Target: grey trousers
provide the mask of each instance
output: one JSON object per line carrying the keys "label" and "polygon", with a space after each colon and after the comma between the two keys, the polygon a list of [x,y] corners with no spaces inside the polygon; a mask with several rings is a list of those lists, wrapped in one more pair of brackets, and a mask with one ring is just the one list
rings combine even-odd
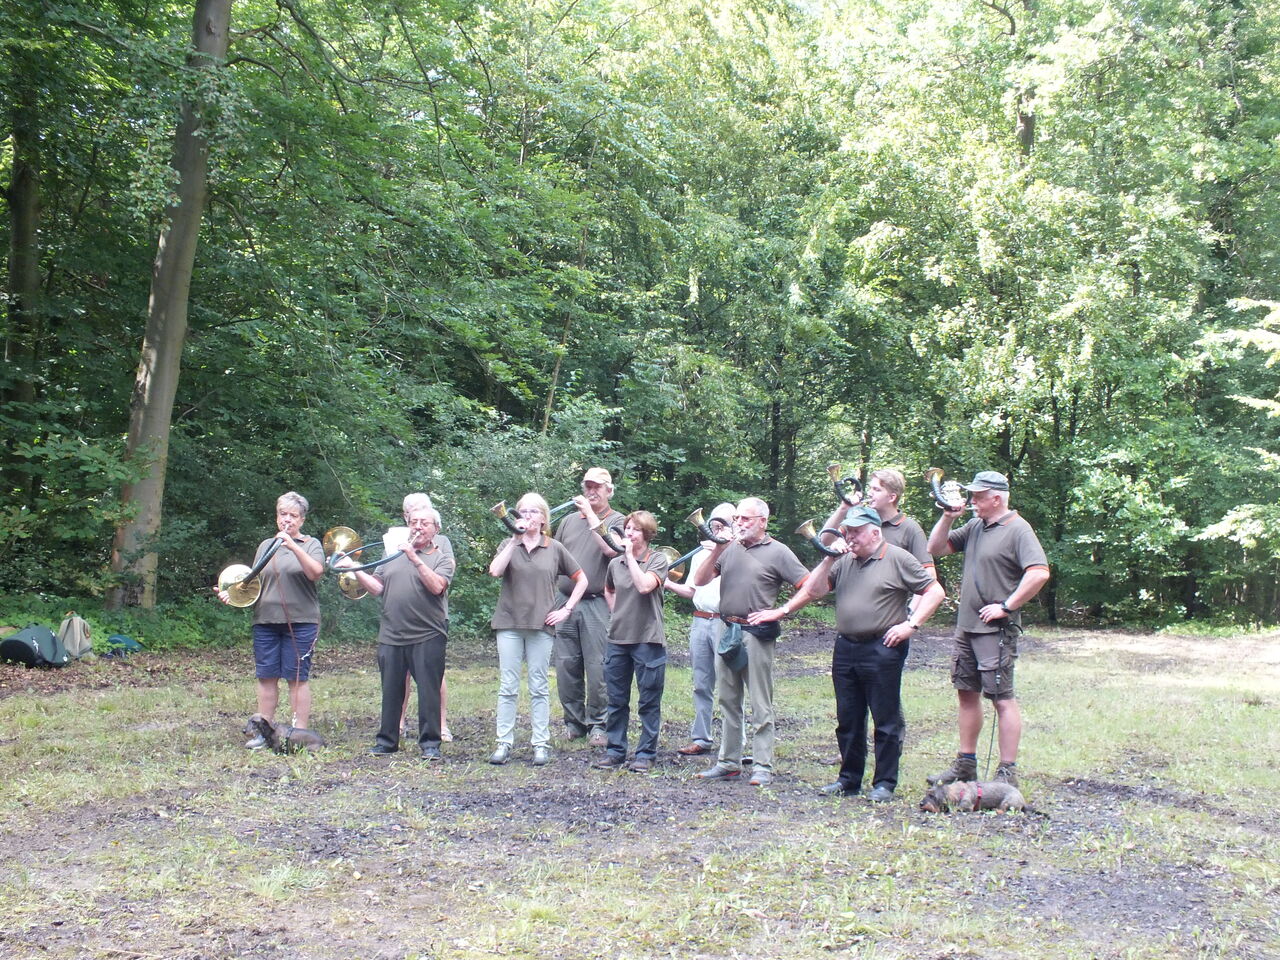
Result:
{"label": "grey trousers", "polygon": [[717,645],[725,624],[718,618],[706,618],[694,617],[690,626],[689,649],[692,671],[694,717],[690,735],[692,741],[705,747],[713,745],[715,741],[712,728],[713,715],[715,702]]}
{"label": "grey trousers", "polygon": [[772,769],[774,748],[773,670],[776,640],[761,640],[745,629],[742,636],[748,652],[748,664],[745,669],[736,671],[726,666],[725,658],[716,655],[716,674],[722,718],[722,739],[718,757],[722,766],[740,770],[745,736],[743,710],[746,688],[750,689],[750,725],[753,735],[751,754],[757,769]]}
{"label": "grey trousers", "polygon": [[[604,667],[606,655],[610,614],[604,596],[583,597],[570,615],[557,626],[555,638],[555,662],[558,695],[563,709],[564,720],[571,736],[581,736],[595,730],[604,731],[608,702]],[[567,599],[562,593],[557,607],[563,606]]]}

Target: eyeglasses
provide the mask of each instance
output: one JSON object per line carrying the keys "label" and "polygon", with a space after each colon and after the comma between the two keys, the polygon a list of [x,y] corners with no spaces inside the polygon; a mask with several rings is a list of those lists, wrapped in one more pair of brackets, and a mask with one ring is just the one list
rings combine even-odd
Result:
{"label": "eyeglasses", "polygon": [[749,520],[762,519],[766,519],[759,515],[734,515],[732,519],[736,522],[744,522]]}
{"label": "eyeglasses", "polygon": [[522,516],[542,516],[542,511],[538,508],[525,508],[516,510],[516,513]]}

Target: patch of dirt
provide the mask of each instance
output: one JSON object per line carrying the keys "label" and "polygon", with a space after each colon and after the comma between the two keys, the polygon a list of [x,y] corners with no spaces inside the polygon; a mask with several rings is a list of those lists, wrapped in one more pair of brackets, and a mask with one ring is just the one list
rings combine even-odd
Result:
{"label": "patch of dirt", "polygon": [[[826,800],[784,766],[771,789],[691,779],[714,758],[676,755],[685,729],[663,725],[664,753],[652,776],[598,771],[588,765],[597,753],[578,743],[563,745],[552,767],[533,769],[523,746],[506,768],[487,765],[493,713],[450,719],[457,741],[446,746],[446,764],[425,766],[406,753],[389,760],[363,753],[363,731],[350,731],[316,762],[242,752],[197,780],[127,801],[68,806],[40,830],[0,833],[0,862],[64,891],[92,887],[96,864],[110,861],[121,836],[144,836],[159,849],[237,845],[284,857],[330,880],[324,896],[291,900],[287,923],[265,910],[253,923],[226,917],[175,923],[166,895],[94,895],[90,922],[57,920],[23,928],[0,925],[0,955],[220,957],[395,957],[439,955],[429,944],[455,914],[519,897],[510,877],[530,863],[547,862],[552,873],[565,868],[561,846],[583,871],[653,862],[669,877],[698,883],[711,864],[768,854],[780,844],[867,830],[965,852],[939,865],[937,897],[1006,912],[1013,922],[1055,924],[1076,943],[1111,944],[1120,929],[1149,943],[1186,938],[1211,923],[1228,898],[1208,847],[1185,863],[1148,857],[1136,814],[1170,808],[1211,813],[1261,837],[1275,837],[1280,827],[1212,805],[1190,790],[1076,777],[1042,785],[1034,800],[1048,815],[932,815],[915,809],[915,786],[902,785],[899,803],[877,808],[860,799]],[[154,686],[249,676],[245,650],[143,654],[43,673],[0,666],[0,696],[115,686]],[[826,674],[835,632],[828,626],[800,626],[789,629],[777,662],[782,677]],[[790,766],[824,762],[832,751],[826,719],[782,716],[778,728],[793,745]],[[913,639],[906,669],[942,673],[950,669],[950,634],[926,630]],[[374,664],[370,645],[322,649],[321,672],[368,671]],[[807,868],[857,881],[888,867],[859,861],[852,847],[850,860],[792,864],[801,886]],[[1055,636],[1050,642],[1024,637],[1024,650],[1048,646],[1065,657],[1102,642],[1091,637]],[[240,782],[239,809],[224,817],[209,801],[229,779]],[[488,662],[492,651],[479,647],[450,649],[451,665]],[[875,905],[855,902],[847,915],[874,917]],[[960,957],[915,946],[903,956]],[[727,821],[741,826],[732,836],[703,826]],[[684,645],[672,643],[671,662],[688,664]],[[1259,947],[1252,935],[1239,946],[1240,957]],[[232,718],[214,717],[200,727],[225,726]],[[802,904],[790,923],[807,923]],[[730,950],[689,956],[734,956]],[[835,940],[841,950],[862,942]]]}

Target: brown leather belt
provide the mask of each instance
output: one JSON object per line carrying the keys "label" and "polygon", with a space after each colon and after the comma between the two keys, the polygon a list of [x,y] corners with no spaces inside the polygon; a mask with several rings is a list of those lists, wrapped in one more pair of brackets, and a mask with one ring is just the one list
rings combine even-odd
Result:
{"label": "brown leather belt", "polygon": [[744,625],[749,625],[749,620],[745,618],[725,615],[721,615],[721,619],[729,623],[734,623]]}
{"label": "brown leather belt", "polygon": [[692,615],[696,618],[711,619],[716,619],[720,616],[716,613],[694,610]]}

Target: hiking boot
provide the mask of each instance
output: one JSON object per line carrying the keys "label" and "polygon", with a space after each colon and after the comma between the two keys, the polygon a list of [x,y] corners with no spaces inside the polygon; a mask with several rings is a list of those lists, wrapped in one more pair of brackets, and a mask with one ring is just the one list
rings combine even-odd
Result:
{"label": "hiking boot", "polygon": [[974,781],[977,777],[977,767],[976,758],[970,758],[959,753],[949,768],[941,772],[928,776],[927,781],[930,785],[945,784],[960,781]]}
{"label": "hiking boot", "polygon": [[993,782],[1000,782],[1015,787],[1019,787],[1019,781],[1017,773],[1016,763],[1012,762],[1001,762],[998,766],[993,778]]}

